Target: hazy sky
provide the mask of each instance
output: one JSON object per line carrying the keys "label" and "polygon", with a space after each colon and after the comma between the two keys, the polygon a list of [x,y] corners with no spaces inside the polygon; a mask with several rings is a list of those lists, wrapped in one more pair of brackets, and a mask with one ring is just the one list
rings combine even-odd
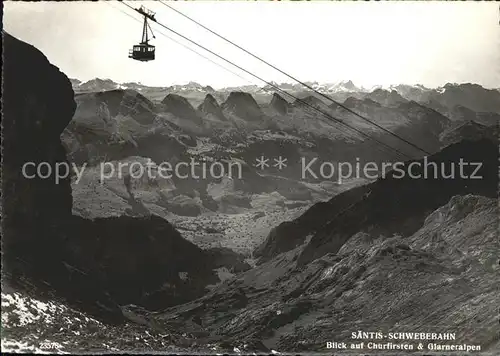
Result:
{"label": "hazy sky", "polygon": [[[441,86],[448,82],[472,82],[488,87],[500,87],[500,11],[494,2],[319,2],[187,1],[168,3],[177,9],[292,75],[304,81],[334,82],[351,79],[355,84],[366,86],[406,83],[411,84],[420,83],[430,87]],[[123,11],[140,20],[139,15],[119,2],[4,2],[4,27],[6,31],[42,50],[49,59],[70,77],[87,80],[97,77],[108,78],[118,82],[133,81],[162,86],[193,81],[215,87],[263,83],[216,58],[155,24],[151,25],[157,38],[151,42],[157,46],[156,61],[142,63],[128,58],[128,50],[141,39],[142,24],[119,11]],[[211,49],[264,79],[279,82],[292,82],[284,76],[224,42],[158,2],[128,2],[136,7],[142,4],[156,12],[158,21]],[[242,76],[245,80],[223,69],[165,37],[161,32],[192,48]]]}

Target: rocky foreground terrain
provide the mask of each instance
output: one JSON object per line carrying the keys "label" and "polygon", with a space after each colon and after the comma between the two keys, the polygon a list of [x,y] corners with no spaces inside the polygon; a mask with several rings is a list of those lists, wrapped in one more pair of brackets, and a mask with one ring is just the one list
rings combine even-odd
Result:
{"label": "rocky foreground terrain", "polygon": [[[331,353],[326,342],[365,343],[363,349],[345,351],[354,354],[402,354],[399,350],[365,348],[370,341],[382,344],[388,340],[352,340],[353,331],[456,333],[456,340],[436,343],[480,345],[482,354],[498,355],[498,271],[498,120],[500,113],[500,93],[471,84],[450,84],[438,89],[405,86],[367,91],[350,83],[312,86],[430,152],[429,157],[363,120],[297,86],[280,85],[301,100],[292,101],[263,87],[215,89],[194,84],[158,89],[97,79],[86,83],[68,79],[37,49],[4,33],[4,59],[2,204],[2,352],[81,352],[250,353]],[[339,180],[338,174],[326,179],[300,176],[300,159],[304,157],[333,162],[355,162],[357,157],[374,162],[404,162],[403,171],[409,172],[413,164],[433,163],[447,170],[463,161],[479,163],[464,167],[462,176],[423,178],[397,177],[394,170],[380,178],[361,176]],[[136,177],[119,165],[136,162],[157,169],[162,162],[179,163],[193,159],[241,164],[243,177],[171,178]],[[58,180],[21,175],[25,162],[48,162],[53,168],[64,163],[81,170]],[[325,113],[342,118],[358,130],[402,151],[404,157],[379,148],[377,143],[329,121]],[[287,158],[287,167],[259,169],[254,160],[262,155]],[[115,174],[102,178],[100,164],[116,167]]]}

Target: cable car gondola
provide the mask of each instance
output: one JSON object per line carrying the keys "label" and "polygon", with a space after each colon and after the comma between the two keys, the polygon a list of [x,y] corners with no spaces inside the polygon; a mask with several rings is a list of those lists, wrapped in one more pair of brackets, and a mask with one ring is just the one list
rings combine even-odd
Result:
{"label": "cable car gondola", "polygon": [[148,28],[150,29],[153,38],[155,38],[151,28],[148,23],[148,19],[155,21],[155,13],[141,6],[139,9],[134,9],[139,13],[144,16],[144,21],[142,35],[142,42],[134,46],[129,52],[129,58],[140,61],[150,61],[155,59],[155,46],[150,44],[149,45]]}

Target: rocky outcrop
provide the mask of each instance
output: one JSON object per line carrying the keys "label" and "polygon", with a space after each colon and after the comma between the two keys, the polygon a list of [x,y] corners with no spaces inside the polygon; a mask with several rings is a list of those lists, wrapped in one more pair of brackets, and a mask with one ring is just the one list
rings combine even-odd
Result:
{"label": "rocky outcrop", "polygon": [[251,94],[244,92],[231,92],[226,100],[222,105],[223,109],[228,111],[243,120],[248,121],[260,121],[263,119],[264,115],[262,110]]}
{"label": "rocky outcrop", "polygon": [[277,93],[273,93],[272,99],[271,99],[270,103],[270,107],[274,109],[277,113],[284,115],[287,114],[291,107],[290,103]]}
{"label": "rocky outcrop", "polygon": [[198,110],[205,114],[206,115],[212,115],[216,118],[220,120],[227,120],[224,115],[220,106],[217,101],[211,94],[207,94],[203,102],[203,103],[198,106]]}
{"label": "rocky outcrop", "polygon": [[114,90],[80,94],[76,96],[76,101],[78,105],[77,109],[75,113],[74,122],[86,122],[84,121],[96,115],[96,108],[101,107],[104,103],[112,118],[118,115],[131,116],[136,121],[141,124],[147,125],[153,123],[156,116],[155,111],[155,107],[153,103],[141,94],[133,90],[114,89]]}
{"label": "rocky outcrop", "polygon": [[440,140],[443,146],[447,146],[458,142],[462,140],[466,140],[475,141],[483,139],[487,139],[491,141],[495,144],[499,143],[498,142],[499,134],[499,130],[498,126],[486,126],[478,123],[474,121],[469,121],[460,125],[452,127],[444,131],[440,136]]}
{"label": "rocky outcrop", "polygon": [[[108,321],[121,321],[123,317],[118,303],[132,303],[153,309],[182,302],[201,295],[206,285],[213,284],[218,280],[212,270],[215,266],[209,254],[183,239],[170,223],[156,216],[148,216],[141,218],[120,217],[89,220],[72,215],[72,196],[69,176],[56,182],[53,175],[46,178],[26,178],[22,173],[24,162],[45,163],[45,169],[69,164],[59,137],[75,112],[74,94],[69,79],[52,65],[39,50],[6,34],[4,38],[3,153],[2,179],[3,197],[3,240],[4,274],[11,285],[22,288],[34,288],[64,297],[71,303]],[[187,274],[187,278],[180,278],[179,273]]]}
{"label": "rocky outcrop", "polygon": [[175,94],[168,94],[162,101],[166,112],[170,113],[183,120],[193,121],[196,124],[201,124],[201,118],[199,114],[186,98],[182,96]]}

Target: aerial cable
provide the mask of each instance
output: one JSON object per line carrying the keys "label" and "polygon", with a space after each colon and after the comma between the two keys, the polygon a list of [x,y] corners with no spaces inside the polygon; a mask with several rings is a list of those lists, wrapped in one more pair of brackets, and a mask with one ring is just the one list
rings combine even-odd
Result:
{"label": "aerial cable", "polygon": [[404,142],[424,153],[430,155],[431,153],[427,151],[389,130],[358,113],[346,106],[338,102],[332,98],[318,91],[306,83],[303,82],[256,55],[223,36],[219,34],[178,10],[160,0],[157,1],[163,5],[198,25],[211,33],[236,47],[263,63],[276,70],[282,74],[304,86],[317,94],[356,116]]}
{"label": "aerial cable", "polygon": [[[207,60],[211,62],[221,68],[236,76],[250,84],[254,86],[254,82],[252,82],[246,78],[226,67],[221,64],[216,62],[193,49],[178,41],[169,36],[163,32],[159,30],[158,33],[159,33],[172,41],[194,53]],[[111,7],[119,11],[123,14],[138,22],[142,22],[136,18],[124,11],[109,4],[110,3],[104,2]],[[334,128],[339,129],[334,123],[329,122],[322,120],[322,121]],[[288,96],[292,96],[286,92]]]}
{"label": "aerial cable", "polygon": [[[276,90],[286,95],[290,96],[304,105],[305,105],[331,119],[366,137],[383,146],[390,150],[394,151],[400,155],[410,159],[412,158],[397,149],[387,145],[384,143],[372,137],[364,132],[349,125],[343,121],[337,118],[330,114],[325,112],[297,97],[283,90],[274,84],[260,77],[255,74],[228,60],[211,50],[203,46],[163,24],[159,22],[155,19],[154,21],[160,26],[182,38],[192,43],[219,58],[248,74],[267,84],[272,87]],[[120,0],[120,2],[132,10],[137,11],[135,8],[131,6]]]}
{"label": "aerial cable", "polygon": [[[225,67],[221,64],[216,62],[184,44],[180,42],[163,32],[158,30],[158,34],[159,33],[164,36],[168,39],[175,43],[196,54],[209,61],[213,64],[227,71],[245,81],[250,84],[254,84],[254,83],[237,73]],[[118,8],[111,5],[109,1],[104,1],[104,3],[132,19],[138,22],[142,22],[141,21],[128,13]],[[154,36],[153,34],[153,38],[155,38]]]}
{"label": "aerial cable", "polygon": [[[393,147],[389,146],[382,142],[374,138],[362,131],[349,125],[342,120],[337,118],[330,114],[325,112],[297,97],[283,90],[274,84],[247,70],[229,60],[228,60],[211,50],[181,34],[165,25],[159,22],[155,19],[154,21],[160,26],[193,44],[201,48],[246,73],[267,84],[272,87],[276,90],[295,99],[297,101],[305,105],[331,119],[343,125],[356,132],[388,149],[393,151],[400,155],[410,159],[412,158],[397,149]],[[132,10],[137,11],[135,8],[120,0],[119,2],[123,4]]]}

